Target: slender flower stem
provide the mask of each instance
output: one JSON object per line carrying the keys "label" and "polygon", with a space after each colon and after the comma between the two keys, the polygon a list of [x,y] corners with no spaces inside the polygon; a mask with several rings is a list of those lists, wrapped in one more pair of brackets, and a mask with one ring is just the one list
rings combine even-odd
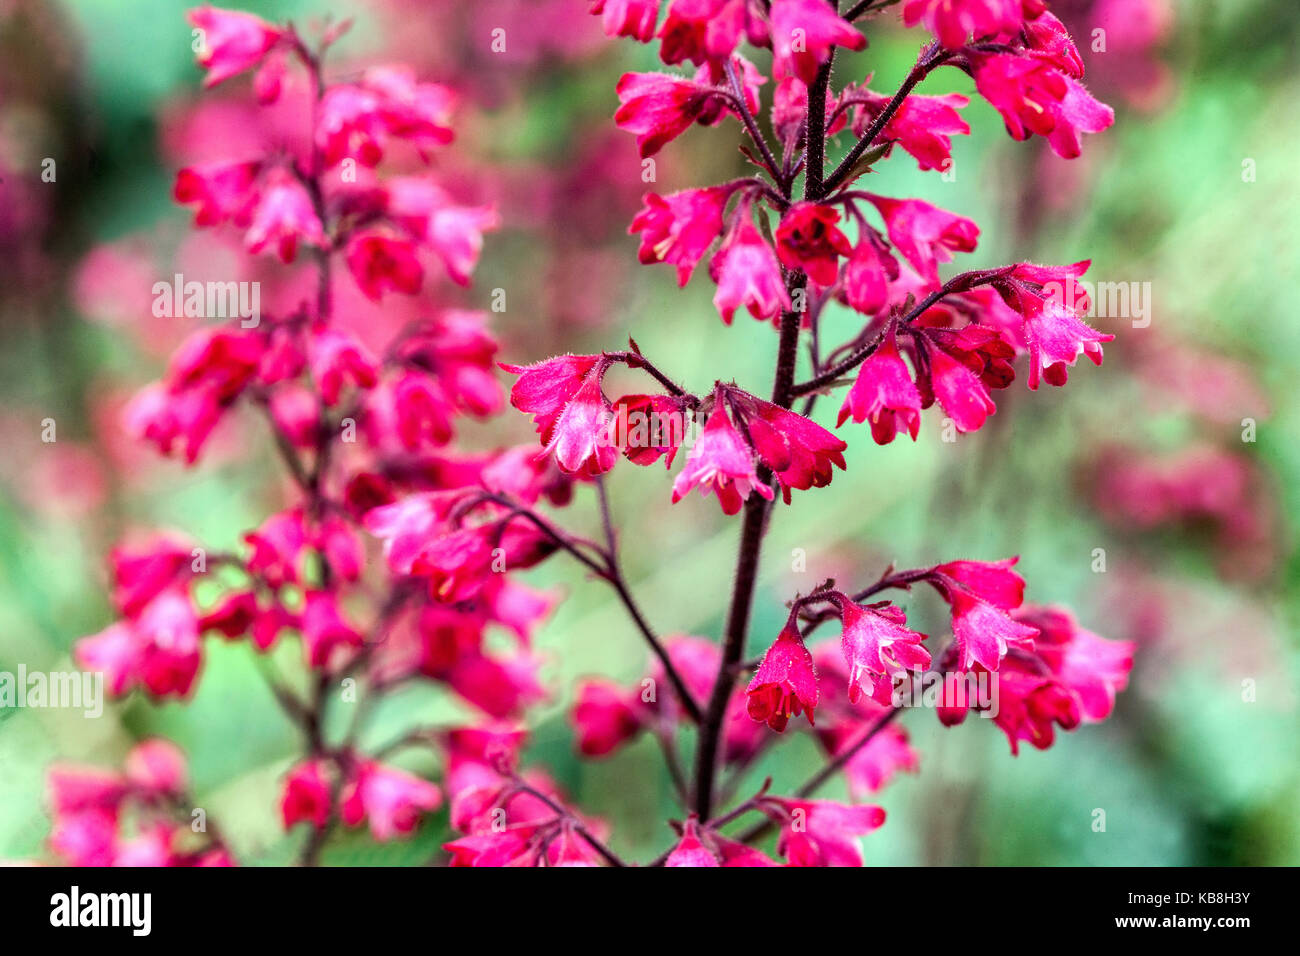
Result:
{"label": "slender flower stem", "polygon": [[698,724],[702,718],[700,708],[671,659],[666,649],[646,620],[626,583],[617,552],[617,543],[606,488],[602,475],[595,480],[606,543],[606,568],[603,576],[615,590],[633,621],[662,665],[684,708],[692,721]]}
{"label": "slender flower stem", "polygon": [[735,68],[734,62],[729,58],[725,66],[726,74],[731,84],[737,107],[747,131],[760,151],[769,171],[782,187],[782,192],[788,192],[788,184],[784,182],[781,170],[748,105],[742,81]]}
{"label": "slender flower stem", "polygon": [[582,822],[573,815],[570,811],[543,792],[529,785],[520,777],[513,775],[513,791],[503,803],[508,802],[511,797],[518,794],[528,794],[543,803],[565,821],[600,855],[614,867],[625,867],[629,865],[624,861],[605,844],[591,833]]}

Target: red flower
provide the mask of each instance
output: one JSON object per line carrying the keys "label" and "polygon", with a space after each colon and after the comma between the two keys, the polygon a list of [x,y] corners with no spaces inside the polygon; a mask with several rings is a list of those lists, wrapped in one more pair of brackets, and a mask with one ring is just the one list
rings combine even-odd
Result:
{"label": "red flower", "polygon": [[253,14],[219,9],[208,6],[188,11],[188,20],[201,31],[201,46],[197,53],[197,61],[209,72],[203,84],[209,88],[256,65],[284,35],[282,31]]}
{"label": "red flower", "polygon": [[1016,621],[1038,628],[1039,633],[1035,640],[1035,652],[1077,699],[1080,713],[1084,722],[1099,722],[1107,718],[1113,709],[1117,693],[1126,687],[1133,662],[1135,646],[1133,642],[1108,640],[1079,626],[1070,613],[1062,608],[1027,606],[1015,612]]}
{"label": "red flower", "polygon": [[975,249],[979,231],[978,226],[972,221],[941,209],[921,200],[900,200],[879,196],[870,196],[870,201],[876,206],[885,222],[891,244],[924,279],[933,284],[938,284],[937,263],[951,261],[952,252],[970,252]]}
{"label": "red flower", "polygon": [[881,807],[872,805],[851,806],[827,800],[815,800],[772,797],[763,797],[762,802],[765,811],[783,825],[777,843],[777,851],[786,857],[792,866],[809,866],[854,867],[864,865],[856,837],[873,831],[883,825],[886,813]]}
{"label": "red flower", "polygon": [[638,257],[642,264],[661,262],[677,265],[679,286],[685,286],[695,267],[722,231],[722,213],[733,190],[724,187],[682,190],[664,197],[649,192],[643,199],[644,207],[633,220],[628,231],[642,234]]}
{"label": "red flower", "polygon": [[857,378],[848,393],[838,415],[837,426],[843,424],[851,415],[855,423],[870,419],[873,438],[878,445],[889,444],[900,431],[905,429],[915,441],[919,430],[922,396],[897,348],[894,331],[891,327],[875,351],[860,367]]}
{"label": "red flower", "polygon": [[590,13],[602,16],[603,31],[610,37],[625,36],[631,37],[642,43],[648,43],[654,34],[658,16],[659,0],[591,0]]}
{"label": "red flower", "polygon": [[710,262],[710,276],[718,285],[713,301],[725,323],[730,324],[736,310],[744,305],[755,319],[771,319],[792,308],[776,255],[749,218],[747,210],[738,210],[738,226],[732,230]]}
{"label": "red flower", "polygon": [[770,11],[770,33],[773,52],[773,75],[778,80],[791,73],[810,86],[815,80],[819,67],[829,59],[832,46],[841,46],[855,51],[866,48],[866,37],[835,13],[834,8],[824,0],[773,0]]}
{"label": "red flower", "polygon": [[442,803],[442,793],[436,785],[399,769],[367,760],[359,766],[342,795],[341,816],[347,826],[357,826],[363,819],[368,821],[371,834],[377,841],[384,842],[413,833],[424,813],[437,809]]}
{"label": "red flower", "polygon": [[1062,72],[1040,57],[1001,53],[976,58],[974,75],[977,89],[1001,114],[1009,134],[1016,140],[1025,140],[1032,134],[1044,135],[1055,153],[1064,158],[1075,158],[1081,154],[1080,133],[1097,133],[1113,125],[1114,113],[1110,107],[1098,101],[1074,78]]}
{"label": "red flower", "polygon": [[287,831],[300,821],[308,821],[318,830],[326,827],[330,815],[331,791],[325,762],[320,760],[308,760],[294,767],[285,779],[280,802],[281,815],[284,827]]}
{"label": "red flower", "polygon": [[842,453],[848,445],[825,429],[805,417],[732,387],[724,387],[727,400],[742,423],[754,450],[762,461],[774,472],[782,487],[784,501],[789,504],[791,489],[805,490],[828,485],[833,477],[833,465],[843,470],[847,467]]}
{"label": "red flower", "polygon": [[977,38],[999,34],[1014,34],[1020,32],[1025,20],[1039,15],[1045,6],[1042,0],[907,0],[902,12],[905,25],[911,27],[923,22],[949,50],[965,46],[968,37]]}
{"label": "red flower", "polygon": [[[921,170],[947,170],[951,161],[951,136],[969,134],[970,128],[957,111],[969,104],[969,98],[954,93],[938,96],[908,95],[882,130],[882,140],[894,141],[915,158]],[[854,133],[860,136],[864,134],[869,123],[877,117],[891,100],[890,96],[863,90],[853,96],[864,101],[855,112]]]}
{"label": "red flower", "polygon": [[697,818],[691,816],[683,825],[681,839],[666,859],[664,865],[668,867],[717,867],[721,865],[711,849],[702,842]]}
{"label": "red flower", "polygon": [[322,249],[328,247],[328,240],[307,191],[297,179],[283,170],[277,170],[264,184],[245,237],[246,244],[250,252],[257,253],[274,244],[281,260],[286,263],[293,262],[299,241]]}
{"label": "red flower", "polygon": [[715,493],[725,515],[735,515],[753,490],[771,501],[774,496],[771,488],[758,481],[755,465],[755,453],[730,420],[721,388],[715,391],[715,404],[707,423],[692,448],[685,465],[673,483],[672,500],[675,504],[697,486],[705,496],[711,491]]}
{"label": "red flower", "polygon": [[511,391],[511,402],[518,410],[533,414],[545,452],[554,454],[557,464],[567,473],[591,477],[610,470],[618,458],[619,449],[612,433],[614,422],[613,408],[603,393],[601,383],[611,361],[601,356],[560,356],[526,367],[502,365],[504,370],[520,376]]}
{"label": "red flower", "polygon": [[987,389],[977,374],[942,348],[934,347],[926,351],[928,362],[928,380],[933,394],[953,422],[958,431],[965,433],[977,431],[997,408]]}
{"label": "red flower", "polygon": [[636,135],[641,158],[652,156],[701,117],[710,99],[718,95],[715,89],[695,81],[660,73],[626,73],[618,81],[617,92],[621,105],[615,114],[615,122],[621,128]]}
{"label": "red flower", "polygon": [[748,0],[673,0],[658,35],[661,39],[661,59],[668,64],[676,64],[688,59],[700,66],[721,64],[730,57],[743,37],[748,36],[752,43],[761,39],[763,24],[748,12]]}
{"label": "red flower", "polygon": [[779,260],[790,269],[802,269],[815,284],[822,286],[829,286],[835,283],[838,272],[838,256],[848,256],[852,250],[849,240],[835,225],[841,216],[833,207],[802,201],[792,204],[782,218],[776,232],[776,247]]}
{"label": "red flower", "polygon": [[841,299],[856,310],[866,315],[874,316],[886,307],[889,301],[889,283],[899,278],[899,265],[885,247],[883,240],[874,230],[867,230],[852,251],[844,271]]}
{"label": "red flower", "polygon": [[1030,648],[1038,632],[1036,628],[1013,620],[1005,611],[961,588],[951,589],[949,596],[954,643],[961,670],[968,670],[977,663],[989,671],[996,671],[1010,648]]}
{"label": "red flower", "polygon": [[798,629],[796,617],[792,615],[774,642],[767,650],[747,689],[749,716],[755,721],[767,723],[769,727],[778,732],[784,731],[790,718],[806,711],[809,723],[813,724],[819,694],[817,676],[812,657]]}
{"label": "red flower", "polygon": [[954,580],[981,599],[999,608],[1010,610],[1020,607],[1023,601],[1025,582],[1021,576],[1011,569],[1018,563],[1019,557],[1015,556],[1000,561],[990,562],[967,560],[958,560],[935,566],[932,571]]}
{"label": "red flower", "polygon": [[931,655],[921,643],[927,636],[904,627],[907,618],[900,609],[889,604],[863,606],[855,603],[846,595],[835,591],[834,598],[842,619],[841,651],[848,668],[848,696],[851,703],[857,703],[864,695],[884,704],[889,702],[893,679],[914,671],[926,669],[930,663]]}
{"label": "red flower", "polygon": [[571,713],[571,720],[577,734],[579,751],[586,756],[607,756],[640,731],[642,723],[638,710],[639,698],[611,682],[600,680],[587,680],[579,686],[576,702]]}
{"label": "red flower", "polygon": [[1080,355],[1085,355],[1099,367],[1103,362],[1102,343],[1113,340],[1113,335],[1097,332],[1080,319],[1089,309],[1089,297],[1077,280],[1091,264],[1086,260],[1069,266],[1038,266],[1027,263],[1018,264],[1006,280],[995,284],[1006,303],[1024,318],[1023,334],[1030,353],[1029,387],[1036,390],[1041,377],[1053,385],[1063,385],[1068,377],[1067,366],[1073,366]]}
{"label": "red flower", "polygon": [[344,384],[349,382],[359,388],[368,389],[374,387],[377,381],[378,364],[374,358],[364,346],[349,334],[331,327],[320,327],[311,330],[308,342],[308,364],[325,405],[333,407],[339,402]]}
{"label": "red flower", "polygon": [[174,201],[183,204],[198,203],[194,225],[201,227],[216,226],[232,219],[240,228],[248,225],[258,195],[254,185],[262,163],[256,161],[213,163],[184,168],[178,172],[173,192]]}
{"label": "red flower", "polygon": [[371,229],[355,232],[347,244],[346,263],[363,294],[377,303],[386,291],[396,291],[409,295],[419,293],[423,280],[423,270],[416,253],[416,245],[411,241]]}

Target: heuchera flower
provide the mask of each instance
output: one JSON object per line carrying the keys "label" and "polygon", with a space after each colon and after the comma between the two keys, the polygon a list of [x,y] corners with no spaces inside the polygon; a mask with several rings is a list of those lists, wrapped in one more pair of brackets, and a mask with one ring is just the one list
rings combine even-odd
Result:
{"label": "heuchera flower", "polygon": [[390,178],[384,183],[385,210],[391,218],[438,255],[452,280],[462,286],[468,285],[479,258],[484,241],[483,234],[500,226],[500,216],[492,206],[465,206],[455,203],[447,192],[426,176],[403,176]]}
{"label": "heuchera flower", "polygon": [[611,433],[614,422],[613,408],[602,390],[602,381],[611,361],[603,356],[581,356],[565,355],[524,367],[501,364],[504,370],[520,376],[511,391],[511,404],[521,411],[533,414],[545,453],[553,454],[558,465],[568,473],[590,478],[610,470],[618,459],[619,448]]}
{"label": "heuchera flower", "polygon": [[[951,136],[970,134],[970,128],[957,111],[969,104],[969,98],[954,93],[938,96],[908,95],[886,124],[882,132],[882,140],[894,141],[915,158],[921,170],[947,170],[951,162]],[[855,114],[854,133],[863,136],[870,121],[880,114],[891,100],[890,96],[863,90],[853,95],[853,99],[862,101]]]}
{"label": "heuchera flower", "polygon": [[571,717],[577,736],[579,751],[586,756],[595,757],[608,755],[641,730],[642,722],[638,711],[639,697],[609,681],[589,680],[579,686]]}
{"label": "heuchera flower", "polygon": [[975,662],[992,672],[998,670],[1000,662],[1011,647],[1029,648],[1037,634],[1037,628],[1014,621],[1005,611],[961,588],[955,588],[949,595],[954,644],[957,650],[961,669],[970,669]]}
{"label": "heuchera flower", "polygon": [[283,825],[286,831],[299,822],[306,821],[319,830],[327,826],[331,808],[331,791],[326,762],[319,760],[308,760],[294,767],[285,778],[280,803]]}
{"label": "heuchera flower", "polygon": [[668,65],[690,60],[699,66],[719,66],[732,55],[742,38],[746,37],[756,45],[765,45],[765,25],[748,11],[748,0],[672,0],[667,16],[658,33],[661,40],[661,59]]}
{"label": "heuchera flower", "polygon": [[773,52],[773,75],[778,80],[792,73],[808,86],[813,83],[821,65],[829,59],[831,48],[836,45],[857,51],[864,49],[867,43],[866,37],[838,15],[832,6],[823,0],[773,0],[770,11],[770,34]]}
{"label": "heuchera flower", "polygon": [[837,426],[841,425],[851,416],[856,423],[870,419],[873,440],[880,445],[889,444],[904,428],[915,441],[919,430],[922,398],[909,369],[898,351],[894,330],[891,326],[875,351],[860,367],[857,377],[847,395],[838,415]]}
{"label": "heuchera flower", "polygon": [[418,293],[423,281],[423,268],[419,261],[415,243],[405,238],[389,235],[374,229],[363,229],[354,233],[348,242],[345,256],[347,265],[358,286],[366,297],[377,302],[390,290],[413,296]]}
{"label": "heuchera flower", "polygon": [[966,365],[941,348],[927,349],[928,369],[928,381],[933,395],[951,419],[958,431],[963,433],[977,431],[997,408],[988,390],[978,375]]}
{"label": "heuchera flower", "polygon": [[1079,82],[1039,57],[999,53],[975,58],[974,74],[977,89],[1001,114],[1009,134],[1015,140],[1026,140],[1032,133],[1044,136],[1055,153],[1065,159],[1077,158],[1081,153],[1080,133],[1099,133],[1113,124],[1114,114],[1111,108],[1095,99]]}
{"label": "heuchera flower", "polygon": [[210,7],[200,7],[187,12],[189,21],[202,32],[200,46],[197,52],[198,63],[208,71],[203,85],[211,87],[256,65],[284,35],[282,31],[253,14]]}
{"label": "heuchera flower", "polygon": [[685,286],[696,266],[723,229],[722,214],[732,191],[725,187],[682,190],[664,197],[650,192],[643,199],[643,207],[629,226],[629,234],[642,233],[638,257],[642,264],[664,262],[677,266],[679,286]]}
{"label": "heuchera flower", "polygon": [[264,182],[245,237],[246,244],[250,252],[258,253],[273,244],[282,262],[288,263],[294,260],[299,242],[322,248],[328,247],[328,240],[308,194],[302,183],[293,176],[281,170]]}
{"label": "heuchera flower", "polygon": [[1024,606],[1013,615],[1020,622],[1037,628],[1039,632],[1035,640],[1035,653],[1077,698],[1081,716],[1084,722],[1099,722],[1109,717],[1113,709],[1117,693],[1126,687],[1133,662],[1135,647],[1134,642],[1108,640],[1079,626],[1069,611],[1054,607]]}
{"label": "heuchera flower", "polygon": [[184,168],[178,172],[173,192],[174,200],[181,204],[197,204],[194,223],[199,227],[216,226],[231,220],[239,227],[248,226],[257,196],[255,185],[261,163],[256,161],[212,163]]}
{"label": "heuchera flower", "polygon": [[650,157],[700,119],[709,103],[719,93],[716,89],[692,80],[661,73],[626,73],[618,81],[617,92],[621,105],[615,113],[615,122],[621,128],[636,135],[641,158]]}
{"label": "heuchera flower", "polygon": [[371,834],[377,841],[386,842],[413,832],[424,813],[437,809],[442,804],[442,793],[436,785],[397,768],[366,760],[356,770],[342,793],[341,816],[347,826],[356,826],[364,820],[368,821]]}
{"label": "heuchera flower", "polygon": [[846,264],[840,295],[841,299],[856,310],[871,317],[882,311],[888,304],[890,295],[889,284],[899,278],[899,267],[897,262],[884,246],[884,242],[874,230],[868,230],[853,249]]}
{"label": "heuchera flower", "polygon": [[858,867],[863,865],[863,858],[856,837],[876,830],[885,822],[885,812],[880,806],[868,805],[851,806],[828,800],[794,799],[768,796],[761,799],[763,810],[782,825],[777,844],[777,852],[784,855],[792,866],[841,867]]}
{"label": "heuchera flower", "polygon": [[775,235],[777,254],[781,262],[790,269],[802,269],[815,284],[828,287],[835,282],[838,272],[838,257],[848,255],[853,251],[849,240],[835,225],[840,219],[839,212],[832,207],[811,202],[802,201],[792,204],[782,218]]}
{"label": "heuchera flower", "polygon": [[324,404],[331,407],[338,404],[345,383],[364,389],[373,388],[377,381],[378,366],[376,360],[362,344],[349,334],[334,327],[319,327],[311,331],[308,343],[307,357],[310,370],[319,390]]}
{"label": "heuchera flower", "polygon": [[756,454],[774,473],[781,485],[784,501],[790,503],[792,489],[805,490],[828,485],[832,479],[834,465],[844,471],[846,464],[842,453],[848,445],[825,429],[805,417],[733,387],[723,387],[722,392],[741,422]]}
{"label": "heuchera flower", "polygon": [[814,724],[814,712],[818,702],[819,692],[816,672],[811,654],[805,645],[797,624],[797,618],[793,613],[773,644],[768,648],[747,689],[749,715],[753,720],[767,723],[769,727],[778,732],[784,731],[790,718],[806,711],[809,723]]}
{"label": "heuchera flower", "polygon": [[1085,260],[1069,266],[1038,266],[1027,263],[1018,264],[1005,280],[994,284],[1004,301],[1024,318],[1023,333],[1030,355],[1029,389],[1037,389],[1041,377],[1053,385],[1063,385],[1068,377],[1067,366],[1073,366],[1081,354],[1100,367],[1103,359],[1102,343],[1114,340],[1114,335],[1098,332],[1081,320],[1090,305],[1089,297],[1078,281],[1091,264]]}
{"label": "heuchera flower", "polygon": [[755,463],[755,453],[734,425],[718,390],[715,394],[718,398],[706,424],[692,448],[685,464],[673,483],[672,500],[675,504],[697,487],[704,495],[715,492],[724,514],[735,515],[752,491],[769,500],[775,498],[772,489],[758,480]]}
{"label": "heuchera flower", "polygon": [[933,284],[938,284],[937,263],[951,261],[953,252],[972,252],[975,248],[980,229],[973,221],[941,209],[921,200],[901,200],[880,196],[870,196],[870,200],[876,207],[884,220],[891,244],[923,278]]}
{"label": "heuchera flower", "polygon": [[1018,33],[1027,20],[1038,16],[1046,8],[1042,0],[907,0],[902,11],[904,25],[911,27],[923,22],[938,38],[944,47],[955,50],[965,45],[968,38],[979,38],[992,35]]}
{"label": "heuchera flower", "polygon": [[738,210],[738,225],[728,235],[709,263],[710,276],[718,286],[713,301],[725,324],[730,324],[736,310],[744,305],[755,319],[772,319],[792,307],[776,254],[749,218],[747,210]]}
{"label": "heuchera flower", "polygon": [[665,861],[664,865],[668,867],[717,867],[721,865],[715,855],[702,841],[697,817],[692,816],[683,825],[681,839]]}
{"label": "heuchera flower", "polygon": [[601,16],[604,32],[611,37],[624,36],[631,37],[642,43],[647,43],[653,38],[659,11],[659,0],[591,0],[590,13]]}
{"label": "heuchera flower", "polygon": [[841,592],[834,592],[832,598],[841,615],[842,625],[841,651],[848,668],[848,698],[851,703],[857,703],[861,697],[870,697],[883,704],[889,702],[893,679],[909,672],[927,669],[930,663],[930,653],[921,643],[927,636],[904,627],[906,617],[902,610],[889,603],[861,606]]}

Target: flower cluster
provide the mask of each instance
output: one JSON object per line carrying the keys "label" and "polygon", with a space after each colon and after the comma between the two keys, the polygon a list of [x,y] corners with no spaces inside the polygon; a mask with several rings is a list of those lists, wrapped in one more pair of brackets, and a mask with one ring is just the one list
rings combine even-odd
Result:
{"label": "flower cluster", "polygon": [[[282,779],[280,820],[303,840],[301,862],[316,864],[337,826],[366,827],[377,842],[404,838],[444,805],[456,837],[445,844],[451,865],[624,865],[605,824],[576,810],[543,769],[523,766],[528,707],[547,697],[531,637],[556,601],[516,575],[561,554],[611,590],[654,656],[648,676],[631,689],[606,679],[583,682],[570,715],[582,755],[604,757],[644,734],[662,746],[684,812],[660,866],[862,865],[858,838],[885,823],[881,807],[857,802],[920,762],[897,718],[925,677],[996,679],[1003,703],[994,718],[1011,740],[1046,747],[1061,729],[1106,718],[1128,677],[1133,647],[1086,632],[1064,611],[1026,606],[1015,561],[956,561],[884,575],[861,591],[825,584],[791,601],[785,626],[758,661],[744,660],[764,537],[775,510],[845,470],[847,443],[811,418],[820,397],[849,385],[837,424],[869,422],[876,444],[919,433],[921,411],[937,403],[959,432],[978,431],[1025,360],[1027,386],[1062,385],[1081,355],[1100,365],[1107,336],[1086,325],[1085,262],[1057,267],[1021,263],[942,278],[940,269],[977,246],[979,226],[953,211],[855,188],[858,178],[900,146],[924,171],[950,168],[952,136],[967,134],[963,95],[918,96],[912,90],[942,65],[964,70],[1018,140],[1037,134],[1066,159],[1113,118],[1081,85],[1082,60],[1062,25],[1036,0],[908,0],[901,18],[935,32],[897,93],[873,92],[868,78],[831,90],[833,61],[868,46],[857,24],[874,7],[817,0],[595,0],[590,7],[610,34],[658,44],[665,65],[693,64],[693,73],[630,73],[618,80],[616,121],[648,159],[695,125],[739,124],[754,173],[722,184],[645,197],[631,224],[641,263],[671,263],[684,286],[706,258],[717,311],[728,325],[742,308],[778,333],[770,399],[719,376],[698,394],[678,383],[637,347],[498,366],[515,377],[508,402],[535,423],[538,444],[469,454],[452,446],[465,419],[490,417],[506,406],[493,371],[499,348],[480,313],[426,301],[437,271],[466,286],[496,210],[462,201],[426,168],[431,152],[450,143],[455,92],[400,66],[371,67],[331,82],[323,62],[342,29],[329,27],[315,42],[249,14],[206,8],[191,13],[209,87],[252,72],[252,93],[266,109],[304,89],[309,106],[299,145],[181,169],[173,193],[201,227],[236,235],[246,254],[305,271],[316,287],[295,306],[194,331],[125,413],[132,434],[193,466],[219,426],[245,408],[261,414],[292,482],[291,495],[229,551],[211,551],[175,533],[157,533],[118,548],[111,558],[116,623],[77,644],[81,665],[105,672],[112,693],[187,698],[201,678],[205,638],[249,642],[255,654],[297,640],[306,678],[293,683],[264,668],[272,694],[301,733],[303,748]],[[618,528],[605,483],[617,462],[674,467],[671,501],[709,493],[742,526],[730,607],[721,643],[693,635],[660,639],[636,600],[619,558]],[[55,778],[56,851],[74,862],[227,862],[238,852],[219,840],[189,848],[159,824],[145,849],[120,833],[121,807],[183,807],[183,768],[167,745],[149,745],[121,776]],[[339,734],[325,732],[336,685],[360,681],[372,699],[411,679],[435,683],[475,716],[453,726],[416,726],[385,747],[362,746],[368,706]],[[825,769],[802,787],[732,801],[752,764],[802,715],[828,759]],[[878,594],[925,583],[945,602],[952,638],[941,647]],[[336,305],[341,288],[365,301],[416,301],[420,317],[396,330],[362,328]],[[586,493],[598,500],[602,540],[571,533],[553,514]],[[860,331],[828,352],[822,313],[838,306],[860,319]],[[616,365],[654,384],[610,400],[604,383]],[[948,725],[990,702],[972,695],[945,698],[938,715]],[[436,783],[401,763],[408,750],[429,751],[442,769]],[[842,772],[850,802],[816,799],[814,791]],[[838,619],[840,643],[809,646],[811,632]],[[694,735],[694,772],[680,766],[679,742]],[[837,166],[827,160],[837,136],[853,140]],[[771,855],[754,843],[776,830]]]}

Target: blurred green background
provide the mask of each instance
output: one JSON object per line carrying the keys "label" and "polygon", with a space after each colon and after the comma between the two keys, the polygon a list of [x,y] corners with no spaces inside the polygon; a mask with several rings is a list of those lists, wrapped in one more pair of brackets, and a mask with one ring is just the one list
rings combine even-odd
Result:
{"label": "blurred green background", "polygon": [[[962,266],[1093,259],[1092,279],[1152,283],[1152,323],[1098,319],[1115,336],[1101,370],[1080,364],[1067,387],[1031,394],[1017,381],[984,431],[944,444],[936,415],[928,412],[919,441],[875,447],[865,427],[846,426],[849,471],[775,515],[754,616],[752,654],[777,633],[788,597],[832,574],[842,583],[873,581],[884,566],[1019,554],[1031,601],[1069,604],[1092,631],[1140,641],[1133,679],[1112,720],[1011,758],[1001,732],[979,720],[947,731],[926,711],[905,716],[922,764],[879,795],[891,821],[863,842],[869,864],[1294,864],[1300,861],[1296,517],[1300,512],[1300,325],[1293,314],[1300,246],[1296,145],[1300,140],[1300,7],[1291,0],[1183,0],[1166,35],[1138,57],[1163,65],[1162,94],[1149,103],[1121,83],[1130,65],[1088,53],[1090,87],[1118,111],[1114,129],[1089,139],[1074,165],[1007,137],[995,112],[977,99],[964,112],[974,132],[954,142],[955,177],[920,172],[904,153],[877,167],[872,191],[925,198],[981,224],[981,246]],[[160,115],[199,96],[183,3],[164,0],[0,4],[0,146],[4,153],[0,375],[5,451],[0,492],[0,670],[68,669],[71,643],[111,622],[102,569],[109,546],[128,527],[178,527],[214,547],[231,547],[275,507],[269,447],[187,471],[166,463],[127,483],[114,478],[113,421],[103,419],[104,382],[129,390],[155,377],[162,365],[116,326],[87,318],[73,293],[78,264],[96,245],[141,235],[164,249],[184,234],[188,216],[170,203],[172,168],[159,150]],[[417,57],[421,72],[468,87],[466,144],[484,163],[562,199],[524,216],[503,201],[504,232],[490,236],[469,302],[483,308],[492,287],[511,289],[511,311],[493,318],[510,362],[621,346],[629,333],[656,362],[699,392],[717,377],[767,391],[776,334],[742,316],[724,328],[701,278],[679,292],[670,270],[635,268],[635,241],[624,234],[642,188],[632,137],[611,133],[615,80],[626,69],[654,69],[654,50],[604,40],[578,0],[551,36],[525,3],[250,3],[243,7],[277,19],[357,14],[359,24],[340,51],[359,62]],[[114,766],[137,736],[165,733],[188,753],[198,798],[250,864],[290,861],[298,839],[281,834],[275,806],[279,778],[299,746],[243,646],[207,641],[205,671],[191,703],[155,705],[137,697],[110,706],[100,721],[54,710],[0,711],[0,860],[45,855],[44,769],[55,758]],[[680,816],[652,740],[598,763],[578,761],[566,717],[575,678],[599,673],[630,682],[646,668],[645,650],[609,594],[557,559],[528,577],[568,595],[540,637],[554,699],[536,711],[530,760],[549,768],[583,810],[610,820],[615,848],[649,859],[673,839],[663,820]],[[633,587],[660,632],[718,635],[730,585],[738,525],[698,496],[670,508],[664,472],[620,467],[609,484]],[[1229,532],[1195,521],[1153,528],[1101,517],[1097,472],[1114,446],[1141,457],[1209,447],[1242,461],[1255,478],[1243,507],[1256,508],[1269,534],[1235,553]],[[690,131],[663,154],[657,191],[716,181],[740,171],[735,125]],[[886,16],[873,26],[869,50],[839,61],[839,81],[875,74],[874,89],[892,89],[909,68],[921,38]],[[348,836],[325,856],[328,863],[423,863],[447,834],[444,810],[410,842],[382,847]],[[433,688],[403,693],[383,705],[371,737],[385,742],[413,718],[436,723],[459,713]],[[793,785],[820,763],[811,739],[795,737],[767,755],[752,777]],[[1251,387],[1231,388],[1210,374],[1161,386],[1150,369],[1172,353],[1194,370],[1227,361]],[[465,433],[478,446],[531,439],[527,421],[515,412]],[[86,455],[49,462],[37,436],[46,416]],[[903,601],[921,630],[943,633],[941,610],[920,593]],[[521,40],[504,59],[486,53],[490,26],[501,21]],[[928,80],[923,93],[973,92],[968,77],[949,69]],[[1081,48],[1089,42],[1092,5],[1068,9]],[[57,183],[39,183],[39,158],[60,157]],[[842,309],[831,316],[827,338],[856,329]],[[593,527],[589,495],[563,517]],[[294,641],[275,652],[286,673],[300,667]],[[839,398],[823,401],[815,417],[831,426]],[[1257,420],[1256,441],[1242,442],[1244,418]],[[791,571],[795,549],[807,552],[807,571]],[[1094,809],[1106,810],[1106,833],[1092,830]]]}

